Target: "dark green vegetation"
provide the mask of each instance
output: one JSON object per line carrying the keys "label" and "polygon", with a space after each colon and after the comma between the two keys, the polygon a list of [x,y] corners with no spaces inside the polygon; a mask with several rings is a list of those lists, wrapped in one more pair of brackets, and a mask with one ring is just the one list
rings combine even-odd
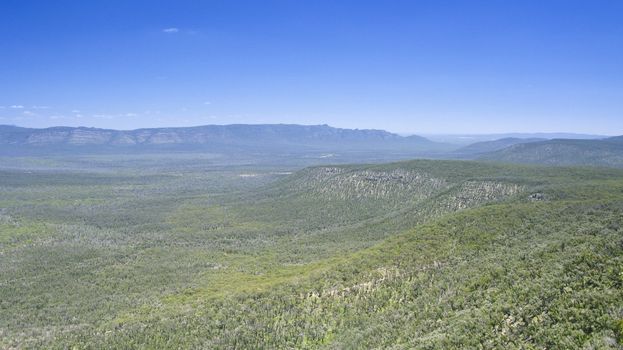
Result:
{"label": "dark green vegetation", "polygon": [[517,144],[488,154],[482,155],[480,159],[515,163],[538,164],[562,166],[595,166],[623,168],[623,137],[619,136],[600,140],[581,140],[557,139],[546,141]]}
{"label": "dark green vegetation", "polygon": [[412,161],[378,165],[315,166],[298,171],[264,163],[224,162],[222,158],[187,157],[145,157],[19,158],[3,159],[4,170],[0,171],[0,348],[372,348],[425,349],[478,348],[523,349],[620,348],[623,343],[623,171],[612,169],[557,168],[454,161]]}

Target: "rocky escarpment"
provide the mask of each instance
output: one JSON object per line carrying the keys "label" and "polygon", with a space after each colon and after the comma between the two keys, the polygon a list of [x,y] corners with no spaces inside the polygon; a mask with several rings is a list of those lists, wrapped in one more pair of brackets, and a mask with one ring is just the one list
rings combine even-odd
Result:
{"label": "rocky escarpment", "polygon": [[324,125],[307,126],[301,125],[269,124],[267,125],[213,125],[179,128],[159,128],[128,130],[117,130],[77,127],[55,127],[43,129],[34,129],[0,125],[0,145],[37,145],[41,146],[60,145],[149,145],[178,144],[199,145],[206,144],[264,146],[305,146],[323,148],[339,146],[343,148],[362,148],[371,149],[378,148],[403,149],[432,148],[444,146],[417,136],[404,137],[381,130],[340,129]]}
{"label": "rocky escarpment", "polygon": [[435,198],[436,207],[452,211],[468,208],[480,203],[500,200],[521,193],[526,187],[516,183],[505,181],[495,181],[488,179],[450,179],[440,176],[435,176],[423,169],[395,168],[382,169],[377,167],[368,168],[336,167],[316,167],[303,170],[291,178],[288,183],[289,189],[308,197],[322,197],[327,200],[345,200],[349,201],[368,200],[391,203],[415,202],[431,198]]}
{"label": "rocky escarpment", "polygon": [[320,195],[337,199],[372,199],[415,200],[425,198],[442,189],[447,188],[449,184],[444,179],[431,176],[425,172],[402,169],[396,169],[384,171],[366,169],[351,171],[342,167],[320,167],[307,170],[304,178],[296,183],[295,188],[299,191],[308,191],[309,195]]}

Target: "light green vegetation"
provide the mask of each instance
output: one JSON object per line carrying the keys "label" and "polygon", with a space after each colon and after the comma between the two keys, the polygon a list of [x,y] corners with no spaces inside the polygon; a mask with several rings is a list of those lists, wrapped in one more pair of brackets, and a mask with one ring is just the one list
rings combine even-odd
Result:
{"label": "light green vegetation", "polygon": [[414,161],[377,165],[316,166],[287,174],[293,169],[267,165],[200,166],[195,158],[171,162],[142,160],[155,165],[144,172],[126,165],[111,169],[112,159],[94,160],[96,171],[86,171],[87,158],[78,160],[81,170],[61,171],[52,169],[0,171],[0,348],[393,348],[398,349],[495,348],[538,349],[567,348],[620,348],[623,341],[623,172],[611,169],[553,168],[453,161]]}

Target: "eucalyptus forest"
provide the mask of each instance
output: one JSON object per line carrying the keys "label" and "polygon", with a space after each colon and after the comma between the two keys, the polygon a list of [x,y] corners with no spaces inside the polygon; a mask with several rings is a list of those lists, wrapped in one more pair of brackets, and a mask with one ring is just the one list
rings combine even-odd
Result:
{"label": "eucalyptus forest", "polygon": [[322,348],[487,349],[620,348],[623,341],[623,171],[610,168],[553,167],[450,160],[414,160],[389,163],[317,165],[229,164],[202,154],[172,155],[161,154],[10,158],[13,167],[0,171],[0,348],[136,348],[313,349]]}

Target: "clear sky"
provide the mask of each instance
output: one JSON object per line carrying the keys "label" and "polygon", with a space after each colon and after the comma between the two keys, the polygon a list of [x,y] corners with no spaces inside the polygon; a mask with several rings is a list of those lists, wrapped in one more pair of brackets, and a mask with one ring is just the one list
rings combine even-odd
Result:
{"label": "clear sky", "polygon": [[383,0],[181,1],[84,0],[61,1],[0,0],[0,124],[40,127],[59,125],[126,128],[242,123],[276,123],[327,124],[338,127],[383,129],[404,133],[474,133],[556,131],[608,134],[623,134],[623,0],[578,0],[404,1]]}

